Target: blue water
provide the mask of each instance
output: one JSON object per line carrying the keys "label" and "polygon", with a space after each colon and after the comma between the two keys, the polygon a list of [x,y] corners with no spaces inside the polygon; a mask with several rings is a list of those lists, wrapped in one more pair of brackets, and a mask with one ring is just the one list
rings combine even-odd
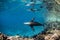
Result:
{"label": "blue water", "polygon": [[[24,5],[25,4],[19,1],[20,0],[14,1],[8,0],[10,1],[5,2],[4,7],[2,10],[1,12],[0,10],[0,32],[1,32],[7,35],[14,35],[18,34],[22,36],[30,36],[28,37],[32,36],[37,35],[37,34],[42,32],[44,29],[44,27],[42,26],[38,27],[40,26],[34,27],[35,31],[31,31],[33,30],[27,25],[25,25],[22,23],[29,21],[34,17],[35,17],[35,21],[43,23],[45,22],[46,18],[44,15],[47,13],[47,9],[44,7],[40,10],[42,11],[37,12],[33,12],[26,10],[30,8],[31,7],[27,7]],[[41,5],[45,6],[42,4],[41,4]],[[3,4],[2,3],[2,5],[3,5]]]}

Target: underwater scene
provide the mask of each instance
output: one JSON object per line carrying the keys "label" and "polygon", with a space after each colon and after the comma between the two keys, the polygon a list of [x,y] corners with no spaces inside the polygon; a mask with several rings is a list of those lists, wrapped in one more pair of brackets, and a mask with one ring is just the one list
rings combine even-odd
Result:
{"label": "underwater scene", "polygon": [[0,40],[60,40],[60,0],[0,0]]}

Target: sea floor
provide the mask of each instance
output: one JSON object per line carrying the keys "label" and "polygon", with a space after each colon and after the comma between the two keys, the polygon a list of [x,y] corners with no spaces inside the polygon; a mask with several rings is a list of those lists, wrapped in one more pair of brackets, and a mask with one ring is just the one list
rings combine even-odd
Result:
{"label": "sea floor", "polygon": [[48,30],[45,34],[41,34],[37,35],[35,38],[31,37],[33,38],[21,37],[19,35],[11,36],[7,36],[4,34],[0,33],[0,40],[60,40],[60,30],[54,29],[56,30]]}

